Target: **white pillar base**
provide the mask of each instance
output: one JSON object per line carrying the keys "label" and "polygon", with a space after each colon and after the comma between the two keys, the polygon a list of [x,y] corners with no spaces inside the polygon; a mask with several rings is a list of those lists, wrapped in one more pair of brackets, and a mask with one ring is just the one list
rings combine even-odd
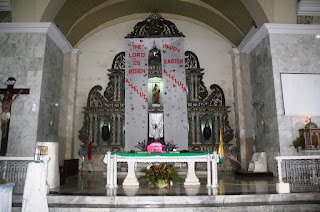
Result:
{"label": "white pillar base", "polygon": [[290,187],[289,183],[276,183],[276,189],[277,193],[290,193]]}
{"label": "white pillar base", "polygon": [[59,162],[58,153],[59,147],[59,143],[57,142],[37,142],[37,146],[47,146],[48,148],[47,156],[50,158],[48,165],[47,182],[49,186],[50,189],[56,188],[60,187],[60,181]]}
{"label": "white pillar base", "polygon": [[123,182],[123,186],[139,186],[139,183],[135,175],[134,168],[135,162],[131,161],[128,161],[128,172],[127,176],[124,180]]}
{"label": "white pillar base", "polygon": [[199,180],[195,174],[195,163],[194,161],[190,161],[189,163],[188,161],[188,171],[187,176],[184,183],[184,186],[189,186],[200,185],[200,181]]}

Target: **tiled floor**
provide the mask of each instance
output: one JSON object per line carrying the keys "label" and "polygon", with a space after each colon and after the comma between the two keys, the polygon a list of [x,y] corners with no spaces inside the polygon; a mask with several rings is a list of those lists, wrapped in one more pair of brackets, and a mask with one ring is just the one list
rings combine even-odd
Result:
{"label": "tiled floor", "polygon": [[228,172],[220,172],[218,177],[219,179],[219,186],[217,189],[207,188],[206,183],[206,176],[198,176],[202,185],[198,186],[194,186],[186,187],[182,184],[175,184],[169,189],[155,189],[151,188],[143,181],[139,180],[140,184],[139,188],[126,188],[121,186],[124,177],[118,179],[118,183],[119,187],[111,191],[105,188],[106,179],[102,172],[81,172],[78,176],[68,177],[63,185],[59,189],[51,190],[50,194],[73,195],[78,195],[99,196],[110,195],[110,192],[113,192],[113,195],[122,196],[134,196],[157,195],[170,195],[174,196],[195,195],[210,195],[214,194],[221,195],[230,195],[253,194],[276,194],[276,188],[277,178],[272,177],[249,178],[236,176],[232,173]]}

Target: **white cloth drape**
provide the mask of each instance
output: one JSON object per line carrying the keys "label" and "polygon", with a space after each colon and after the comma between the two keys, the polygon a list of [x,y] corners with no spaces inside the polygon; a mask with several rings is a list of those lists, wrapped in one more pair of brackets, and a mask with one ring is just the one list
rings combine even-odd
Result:
{"label": "white cloth drape", "polygon": [[46,181],[45,166],[43,162],[31,162],[28,166],[27,174],[24,189],[22,204],[22,212],[48,212],[48,206],[46,192]]}
{"label": "white cloth drape", "polygon": [[12,206],[12,190],[15,183],[9,183],[1,185],[0,186],[0,211],[3,212],[11,212]]}
{"label": "white cloth drape", "polygon": [[163,93],[164,121],[164,136],[167,141],[173,141],[181,150],[188,149],[188,127],[186,85],[186,80],[184,56],[184,45],[183,38],[179,37],[171,38],[134,38],[126,39],[125,96],[125,151],[134,150],[137,143],[148,139],[148,102],[153,102],[147,99],[148,85],[148,60],[149,50],[155,46],[161,51],[163,87],[163,91],[159,91]]}

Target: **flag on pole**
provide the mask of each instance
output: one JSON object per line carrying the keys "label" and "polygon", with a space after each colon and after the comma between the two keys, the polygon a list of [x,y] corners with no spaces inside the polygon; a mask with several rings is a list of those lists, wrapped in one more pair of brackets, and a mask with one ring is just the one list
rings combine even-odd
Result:
{"label": "flag on pole", "polygon": [[223,142],[221,130],[220,128],[220,141],[218,151],[219,161],[220,163],[220,159],[222,163],[221,157],[223,157],[224,153]]}
{"label": "flag on pole", "polygon": [[92,150],[91,145],[92,147],[92,140],[90,135],[90,140],[88,144],[88,150],[87,154],[89,162],[92,158]]}

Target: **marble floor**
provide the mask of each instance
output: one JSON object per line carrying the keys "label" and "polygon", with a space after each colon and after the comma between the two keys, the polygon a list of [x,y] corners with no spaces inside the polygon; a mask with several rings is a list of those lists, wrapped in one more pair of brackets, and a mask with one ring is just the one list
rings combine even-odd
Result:
{"label": "marble floor", "polygon": [[[124,176],[118,177],[118,188],[114,189],[105,189],[106,179],[103,172],[81,172],[76,176],[68,177],[60,188],[51,190],[49,195],[70,195],[103,196],[158,196],[162,195],[169,196],[218,195],[234,195],[257,194],[276,194],[276,184],[278,180],[276,177],[244,177],[236,176],[231,172],[219,172],[218,176],[219,180],[219,187],[215,189],[210,188],[208,189],[206,185],[206,175],[198,175],[201,185],[199,186],[192,186],[186,187],[182,184],[175,184],[168,189],[154,189],[149,187],[143,180],[139,180],[141,186],[137,187],[125,187],[121,186]],[[301,185],[299,186],[295,185],[295,190],[290,191],[293,193],[298,192],[320,192],[319,186],[314,186],[310,187]]]}

